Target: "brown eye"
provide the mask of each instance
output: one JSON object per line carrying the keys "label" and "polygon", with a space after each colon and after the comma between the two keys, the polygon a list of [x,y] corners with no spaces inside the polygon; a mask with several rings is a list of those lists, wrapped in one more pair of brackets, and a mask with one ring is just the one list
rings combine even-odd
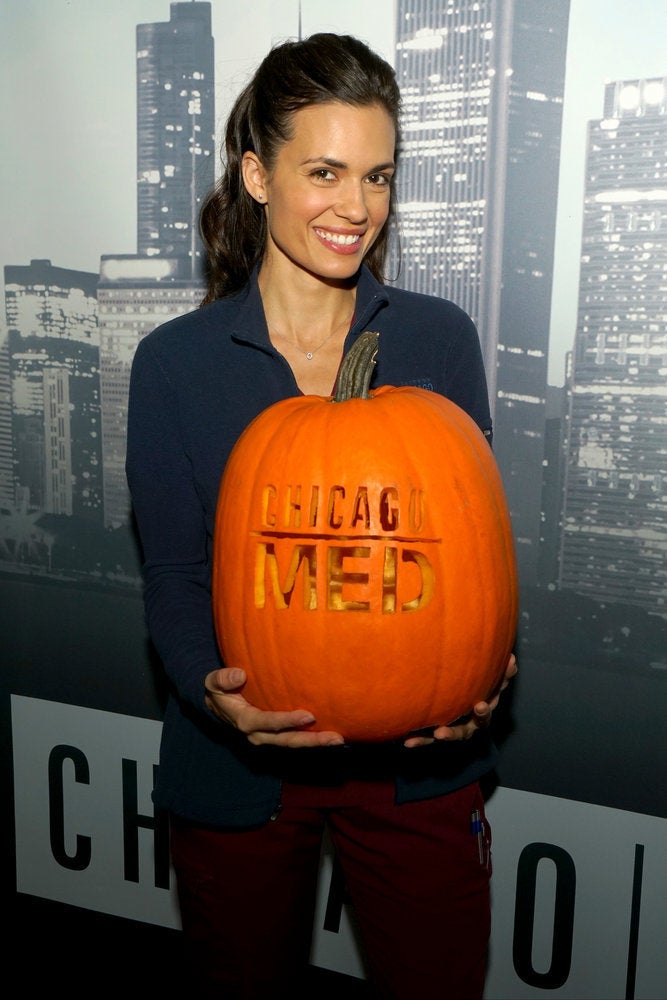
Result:
{"label": "brown eye", "polygon": [[381,187],[385,187],[389,185],[391,180],[390,176],[385,174],[372,174],[368,176],[367,181],[371,184],[375,186]]}
{"label": "brown eye", "polygon": [[311,176],[318,180],[326,183],[334,181],[336,179],[335,176],[331,170],[327,168],[319,168],[312,172]]}

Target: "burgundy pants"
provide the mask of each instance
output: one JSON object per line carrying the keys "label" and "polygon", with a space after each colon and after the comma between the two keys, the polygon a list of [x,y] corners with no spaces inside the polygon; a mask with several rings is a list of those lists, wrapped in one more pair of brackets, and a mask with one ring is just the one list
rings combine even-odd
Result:
{"label": "burgundy pants", "polygon": [[[474,784],[442,797],[396,806],[393,782],[364,781],[328,788],[285,784],[279,816],[261,828],[212,830],[177,821],[172,826],[172,856],[177,879],[182,921],[199,987],[192,996],[215,996],[221,1000],[258,1000],[262,998],[297,998],[309,960],[322,837],[328,828],[361,931],[364,955],[376,996],[390,1000],[416,1000],[424,995],[435,1000],[479,1000],[483,993],[490,922],[490,834],[479,787]],[[475,810],[481,814],[481,832],[474,828]]]}

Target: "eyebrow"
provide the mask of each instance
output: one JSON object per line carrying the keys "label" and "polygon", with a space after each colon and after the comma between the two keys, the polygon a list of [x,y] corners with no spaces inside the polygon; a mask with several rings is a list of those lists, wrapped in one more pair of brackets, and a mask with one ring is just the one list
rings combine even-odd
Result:
{"label": "eyebrow", "polygon": [[[301,165],[315,164],[317,163],[341,169],[347,169],[349,164],[326,156],[309,158],[303,161]],[[386,163],[380,164],[373,167],[367,172],[372,173],[391,168],[395,169],[395,161],[387,161]]]}

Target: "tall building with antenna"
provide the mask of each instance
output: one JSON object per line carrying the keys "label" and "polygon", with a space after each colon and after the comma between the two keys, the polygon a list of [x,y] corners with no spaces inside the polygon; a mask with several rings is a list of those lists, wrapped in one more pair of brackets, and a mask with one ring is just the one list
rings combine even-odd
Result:
{"label": "tall building with antenna", "polygon": [[137,25],[137,222],[138,240],[137,255],[104,255],[101,260],[98,290],[104,469],[104,522],[113,529],[130,521],[130,500],[125,475],[125,455],[128,391],[131,365],[138,342],[157,325],[197,307],[204,293],[202,269],[203,254],[198,233],[200,207],[215,181],[214,41],[211,32],[211,3],[194,0],[170,4],[170,21]]}
{"label": "tall building with antenna", "polygon": [[190,257],[192,276],[198,276],[202,257],[198,231],[198,219],[202,201],[214,183],[215,166],[214,73],[214,43],[211,31],[211,3],[190,1],[170,3],[170,21],[137,25],[136,33],[137,91],[137,193],[138,253],[146,256]]}

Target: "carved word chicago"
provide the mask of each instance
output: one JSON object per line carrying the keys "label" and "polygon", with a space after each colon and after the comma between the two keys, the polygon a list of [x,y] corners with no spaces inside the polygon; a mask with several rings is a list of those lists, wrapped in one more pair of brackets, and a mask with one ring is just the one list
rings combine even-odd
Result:
{"label": "carved word chicago", "polygon": [[431,560],[424,550],[438,543],[438,539],[423,537],[426,503],[423,489],[412,488],[403,496],[395,486],[381,488],[362,485],[352,490],[338,484],[324,489],[317,485],[279,487],[269,484],[262,489],[260,505],[260,529],[252,533],[256,543],[254,570],[254,600],[256,608],[265,608],[271,599],[278,610],[291,607],[300,573],[302,578],[302,607],[308,611],[324,607],[332,611],[378,611],[388,614],[417,611],[426,607],[434,597],[435,575]]}

